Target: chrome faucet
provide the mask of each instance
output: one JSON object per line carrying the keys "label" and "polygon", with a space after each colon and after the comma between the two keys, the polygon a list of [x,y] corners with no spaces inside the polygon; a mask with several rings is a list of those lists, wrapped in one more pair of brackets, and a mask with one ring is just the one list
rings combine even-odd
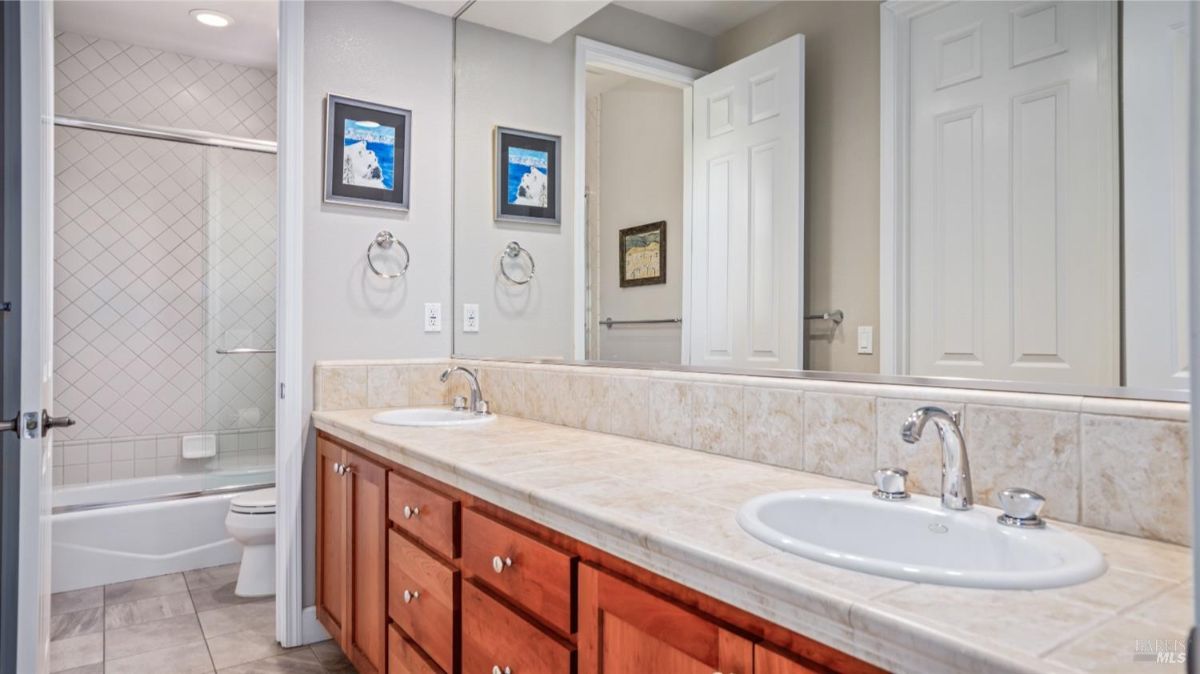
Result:
{"label": "chrome faucet", "polygon": [[922,432],[927,422],[933,421],[942,443],[942,488],[941,501],[944,508],[955,510],[967,510],[972,508],[974,501],[972,483],[968,458],[964,439],[960,429],[958,415],[937,407],[927,406],[916,409],[903,425],[901,433],[902,438],[906,443],[914,444],[920,440]]}
{"label": "chrome faucet", "polygon": [[477,414],[488,414],[488,405],[483,399],[479,381],[476,373],[464,367],[458,366],[448,368],[441,374],[440,379],[441,383],[446,383],[451,375],[455,372],[461,372],[467,377],[470,388],[470,411]]}

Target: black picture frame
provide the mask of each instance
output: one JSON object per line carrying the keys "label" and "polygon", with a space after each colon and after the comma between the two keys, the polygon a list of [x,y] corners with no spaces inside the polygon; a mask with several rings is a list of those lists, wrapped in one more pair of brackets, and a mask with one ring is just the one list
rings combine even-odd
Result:
{"label": "black picture frame", "polygon": [[557,225],[561,223],[561,137],[552,135],[496,126],[494,137],[494,188],[495,220],[538,224]]}
{"label": "black picture frame", "polygon": [[[666,220],[619,230],[619,284],[622,288],[633,287],[666,283],[667,238]],[[627,267],[627,254],[630,250],[631,244],[640,241],[644,241],[648,238],[657,244],[657,273],[653,275],[630,278],[631,271]]]}
{"label": "black picture frame", "polygon": [[346,204],[405,211],[409,210],[412,124],[412,114],[410,110],[327,94],[324,187],[324,202]]}

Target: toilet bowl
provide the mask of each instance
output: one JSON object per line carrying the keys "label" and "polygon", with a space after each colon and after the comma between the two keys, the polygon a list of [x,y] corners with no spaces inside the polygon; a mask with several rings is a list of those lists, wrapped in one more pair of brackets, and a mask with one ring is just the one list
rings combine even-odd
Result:
{"label": "toilet bowl", "polygon": [[275,551],[276,491],[274,487],[239,494],[232,499],[226,521],[226,527],[230,535],[243,546],[243,554],[235,594],[244,597],[269,596],[275,594]]}

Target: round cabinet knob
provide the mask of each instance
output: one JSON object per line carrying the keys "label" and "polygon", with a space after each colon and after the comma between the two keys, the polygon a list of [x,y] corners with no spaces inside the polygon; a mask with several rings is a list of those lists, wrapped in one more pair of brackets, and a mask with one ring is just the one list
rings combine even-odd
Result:
{"label": "round cabinet knob", "polygon": [[507,557],[494,556],[492,559],[492,567],[495,573],[502,573],[506,567],[511,567],[513,562],[512,562],[511,558]]}
{"label": "round cabinet knob", "polygon": [[1003,513],[996,519],[1001,525],[1026,528],[1040,528],[1045,527],[1045,521],[1038,515],[1045,503],[1045,498],[1032,490],[1014,487],[1005,489],[1000,492],[998,497]]}
{"label": "round cabinet knob", "polygon": [[405,519],[410,519],[419,515],[420,511],[419,507],[412,507],[405,505],[403,509],[403,515]]}
{"label": "round cabinet knob", "polygon": [[403,593],[403,601],[407,604],[418,599],[420,595],[419,591],[414,590],[414,591],[405,590]]}
{"label": "round cabinet knob", "polygon": [[507,667],[502,668],[498,666],[493,666],[492,670],[492,674],[512,674],[511,668],[506,666]]}
{"label": "round cabinet knob", "polygon": [[334,473],[339,475],[342,474],[342,469],[341,471],[342,466],[340,462],[334,462],[332,465],[332,470]]}
{"label": "round cabinet knob", "polygon": [[910,497],[906,489],[906,480],[909,472],[902,468],[887,467],[876,470],[874,474],[876,489],[872,494],[877,498],[883,500],[904,500]]}

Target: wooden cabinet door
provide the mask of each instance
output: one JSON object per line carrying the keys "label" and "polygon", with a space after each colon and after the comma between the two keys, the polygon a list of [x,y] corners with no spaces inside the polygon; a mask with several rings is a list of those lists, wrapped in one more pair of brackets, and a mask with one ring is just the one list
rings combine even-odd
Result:
{"label": "wooden cabinet door", "polygon": [[349,560],[350,627],[345,647],[360,674],[381,674],[386,671],[387,632],[386,601],[387,516],[386,507],[387,471],[381,466],[367,460],[357,453],[346,451],[345,481],[348,486]]}
{"label": "wooden cabinet door", "polygon": [[580,674],[625,674],[631,672],[669,672],[673,674],[748,674],[753,672],[753,644],[747,639],[660,596],[585,564],[579,570],[579,651]]}
{"label": "wooden cabinet door", "polygon": [[317,511],[316,524],[316,563],[317,567],[316,602],[318,619],[338,644],[344,647],[349,605],[349,592],[347,518],[347,482],[335,468],[344,463],[345,453],[342,447],[319,436],[317,442],[316,481]]}

